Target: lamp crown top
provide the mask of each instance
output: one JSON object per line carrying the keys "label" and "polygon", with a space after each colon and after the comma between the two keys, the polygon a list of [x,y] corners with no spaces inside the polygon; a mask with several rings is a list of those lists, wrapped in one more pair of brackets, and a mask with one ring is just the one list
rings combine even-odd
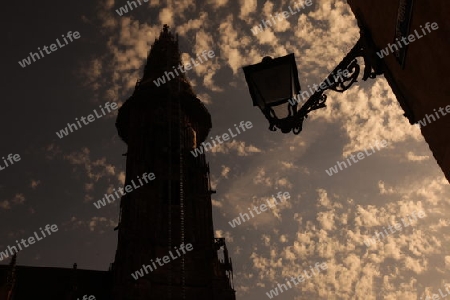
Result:
{"label": "lamp crown top", "polygon": [[262,63],[266,63],[272,61],[273,59],[273,58],[269,56],[266,56],[262,58]]}

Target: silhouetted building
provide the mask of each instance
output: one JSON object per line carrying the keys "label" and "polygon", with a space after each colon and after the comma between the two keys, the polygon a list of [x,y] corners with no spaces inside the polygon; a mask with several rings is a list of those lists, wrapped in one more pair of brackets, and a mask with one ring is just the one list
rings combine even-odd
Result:
{"label": "silhouetted building", "polygon": [[[231,281],[232,265],[223,239],[214,239],[211,197],[212,192],[209,177],[209,166],[205,160],[205,155],[201,154],[196,157],[190,152],[206,139],[211,127],[211,117],[204,105],[195,95],[183,72],[175,70],[181,63],[178,42],[165,25],[160,37],[153,45],[149,54],[142,79],[137,83],[134,94],[120,107],[116,125],[120,136],[128,146],[126,176],[125,186],[130,184],[145,173],[153,172],[157,178],[122,198],[120,214],[118,247],[113,268],[115,284],[114,299],[118,300],[131,299],[135,300],[144,299],[236,299]],[[151,259],[166,257],[182,245],[192,244],[193,250],[165,264],[151,264]],[[143,267],[148,265],[144,276],[136,280],[130,275]],[[159,86],[153,82],[159,77],[166,75],[171,80]],[[223,249],[224,260],[220,261],[218,257],[219,248]]]}
{"label": "silhouetted building", "polygon": [[25,300],[34,299],[65,300],[74,300],[81,299],[85,295],[93,295],[98,299],[111,299],[112,283],[112,274],[110,271],[78,270],[76,264],[71,268],[36,267],[24,266],[16,266],[16,255],[14,255],[9,266],[5,265],[0,266],[0,300]]}
{"label": "silhouetted building", "polygon": [[[27,300],[31,299],[72,300],[93,294],[97,299],[114,300],[236,300],[232,282],[233,270],[224,238],[214,238],[211,198],[213,191],[210,185],[209,168],[203,153],[194,157],[190,151],[199,146],[206,138],[212,126],[210,114],[194,93],[183,72],[173,70],[181,64],[178,42],[166,25],[150,50],[142,79],[136,85],[134,93],[119,110],[116,125],[119,135],[128,146],[125,186],[138,184],[140,187],[122,197],[120,205],[120,218],[118,228],[118,245],[114,262],[110,271],[77,270],[76,263],[72,269],[16,266],[15,255],[9,266],[0,266],[0,300]],[[158,86],[152,81],[165,75],[172,80]],[[154,173],[146,182],[143,178],[144,174]]]}
{"label": "silhouetted building", "polygon": [[448,17],[450,10],[450,2],[446,0],[401,0],[397,1],[387,0],[347,0],[361,26],[370,32],[378,51],[385,50],[382,60],[384,74],[386,78],[411,124],[419,123],[424,137],[446,177],[450,182],[450,112],[445,109],[450,103],[450,59],[448,55],[450,51],[450,21]]}

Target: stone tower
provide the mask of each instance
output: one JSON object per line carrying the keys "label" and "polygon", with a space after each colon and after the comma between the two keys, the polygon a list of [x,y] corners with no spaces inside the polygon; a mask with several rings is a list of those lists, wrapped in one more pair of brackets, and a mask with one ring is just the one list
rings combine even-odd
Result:
{"label": "stone tower", "polygon": [[[113,266],[114,282],[114,300],[132,299],[137,300],[150,299],[235,300],[235,292],[232,285],[232,266],[224,239],[214,239],[211,198],[213,191],[210,186],[209,167],[203,154],[194,157],[190,152],[205,140],[212,126],[210,114],[194,93],[184,73],[173,70],[181,64],[177,37],[170,32],[166,24],[150,50],[142,79],[137,82],[134,92],[119,110],[116,125],[119,135],[128,147],[126,155],[126,175],[125,186],[134,182],[145,173],[153,173],[156,178],[122,197],[120,205],[120,218],[118,228],[118,245]],[[168,255],[170,250],[175,258],[150,270],[151,263]],[[193,249],[180,256],[174,251],[182,245],[192,244]],[[153,81],[171,72],[171,80],[158,86]],[[142,277],[136,280],[130,275],[141,269],[144,265],[148,265]]]}

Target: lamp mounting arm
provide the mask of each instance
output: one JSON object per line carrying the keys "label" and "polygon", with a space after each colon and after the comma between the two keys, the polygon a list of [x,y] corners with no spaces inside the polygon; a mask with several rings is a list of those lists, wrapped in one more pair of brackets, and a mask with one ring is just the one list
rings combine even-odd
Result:
{"label": "lamp mounting arm", "polygon": [[[367,52],[367,48],[371,48],[366,45],[363,32],[362,33],[358,41],[343,59],[318,87],[316,91],[309,98],[305,103],[288,122],[292,129],[294,134],[298,134],[301,132],[303,120],[306,119],[308,115],[311,111],[326,107],[327,96],[323,93],[327,90],[331,90],[342,93],[349,89],[357,80],[360,73],[360,67],[357,58],[361,56],[364,60],[364,71],[362,79],[364,82],[369,78],[374,78],[378,75],[384,74],[381,67],[381,60],[373,53]],[[282,124],[272,124],[278,127]],[[373,60],[376,64],[371,64]]]}

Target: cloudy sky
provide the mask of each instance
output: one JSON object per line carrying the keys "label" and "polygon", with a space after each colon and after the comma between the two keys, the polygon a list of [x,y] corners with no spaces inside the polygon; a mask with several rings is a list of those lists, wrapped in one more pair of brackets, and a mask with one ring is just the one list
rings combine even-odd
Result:
{"label": "cloudy sky", "polygon": [[[294,52],[302,86],[321,82],[358,40],[359,31],[349,6],[342,0],[317,0],[309,7],[255,36],[250,30],[272,14],[288,10],[293,1],[219,0],[150,1],[121,16],[115,12],[127,1],[60,1],[32,2],[9,2],[8,24],[1,28],[6,41],[2,56],[4,97],[0,123],[3,132],[0,155],[19,154],[22,160],[0,171],[0,252],[17,239],[26,238],[45,224],[57,224],[60,231],[20,252],[19,265],[70,267],[77,261],[79,268],[106,270],[114,258],[117,241],[115,228],[118,220],[118,203],[99,209],[94,208],[93,202],[124,183],[126,145],[119,139],[114,126],[117,110],[61,139],[55,133],[80,116],[85,116],[109,100],[122,104],[132,93],[136,80],[140,78],[147,53],[165,23],[179,34],[180,46],[185,61],[204,50],[214,50],[216,57],[186,73],[195,91],[211,113],[213,124],[211,136],[224,133],[239,121],[252,121],[253,128],[207,153],[217,194],[212,196],[216,236],[226,238],[234,262],[236,298],[250,300],[265,299],[267,292],[290,276],[297,276],[317,262],[327,264],[328,269],[281,294],[277,299],[410,299],[435,293],[449,281],[450,257],[447,253],[449,237],[450,188],[417,127],[409,124],[384,77],[359,83],[343,94],[328,92],[328,108],[313,112],[304,124],[303,132],[298,136],[269,131],[267,121],[258,109],[252,105],[241,67],[259,62],[266,55],[275,57]],[[78,31],[82,37],[24,68],[17,63],[44,45],[49,45],[68,31]],[[278,191],[290,193],[291,198],[235,228],[228,223],[254,205],[260,205]],[[369,247],[364,245],[364,240],[403,217],[424,210],[425,217]],[[324,171],[351,155],[368,148],[377,141],[387,141],[388,146],[331,177]]]}

